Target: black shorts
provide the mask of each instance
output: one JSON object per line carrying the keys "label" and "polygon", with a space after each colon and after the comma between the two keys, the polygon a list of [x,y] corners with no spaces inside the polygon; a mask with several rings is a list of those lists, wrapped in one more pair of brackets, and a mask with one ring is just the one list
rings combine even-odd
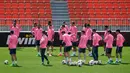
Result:
{"label": "black shorts", "polygon": [[16,54],[16,48],[12,48],[14,49],[10,49],[10,54]]}
{"label": "black shorts", "polygon": [[72,46],[77,46],[77,42],[72,42]]}
{"label": "black shorts", "polygon": [[117,45],[116,52],[117,53],[122,53],[122,48],[124,47],[118,47]]}
{"label": "black shorts", "polygon": [[36,40],[35,42],[36,46],[40,46],[40,40]]}
{"label": "black shorts", "polygon": [[80,48],[78,49],[79,53],[86,53],[86,48]]}
{"label": "black shorts", "polygon": [[60,45],[64,46],[63,40],[58,41],[60,42]]}
{"label": "black shorts", "polygon": [[87,45],[91,45],[92,44],[92,40],[88,40]]}
{"label": "black shorts", "polygon": [[71,50],[72,46],[65,46],[64,48],[64,52],[69,52]]}
{"label": "black shorts", "polygon": [[111,54],[112,50],[112,48],[106,48],[106,52],[107,54]]}
{"label": "black shorts", "polygon": [[48,46],[53,46],[53,41],[48,41]]}

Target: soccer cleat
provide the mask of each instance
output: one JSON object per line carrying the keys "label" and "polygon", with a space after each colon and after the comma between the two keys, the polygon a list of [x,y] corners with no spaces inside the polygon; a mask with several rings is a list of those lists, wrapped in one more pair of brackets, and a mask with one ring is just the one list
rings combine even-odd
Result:
{"label": "soccer cleat", "polygon": [[10,64],[11,68],[12,67],[16,66],[14,64]]}
{"label": "soccer cleat", "polygon": [[122,63],[120,60],[118,63]]}
{"label": "soccer cleat", "polygon": [[49,56],[52,56],[50,53]]}
{"label": "soccer cleat", "polygon": [[13,65],[16,67],[18,67],[18,65],[16,64]]}
{"label": "soccer cleat", "polygon": [[101,54],[101,56],[104,56],[104,54]]}
{"label": "soccer cleat", "polygon": [[62,53],[59,53],[58,56],[62,56]]}
{"label": "soccer cleat", "polygon": [[77,55],[73,53],[72,52],[71,56],[74,57]]}
{"label": "soccer cleat", "polygon": [[114,64],[118,64],[120,62],[116,61],[115,60]]}
{"label": "soccer cleat", "polygon": [[38,53],[36,56],[39,57],[41,57],[41,54]]}
{"label": "soccer cleat", "polygon": [[42,64],[43,65],[45,65],[43,61]]}
{"label": "soccer cleat", "polygon": [[92,53],[90,53],[89,56],[92,57]]}
{"label": "soccer cleat", "polygon": [[51,62],[47,61],[47,65],[48,64]]}

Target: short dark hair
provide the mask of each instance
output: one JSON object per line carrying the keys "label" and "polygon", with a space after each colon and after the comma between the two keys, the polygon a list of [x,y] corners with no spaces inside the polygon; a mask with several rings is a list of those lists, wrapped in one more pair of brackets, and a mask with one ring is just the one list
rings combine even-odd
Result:
{"label": "short dark hair", "polygon": [[11,29],[10,34],[14,34],[14,31],[12,30]]}
{"label": "short dark hair", "polygon": [[108,33],[112,33],[112,31],[110,30],[108,30]]}
{"label": "short dark hair", "polygon": [[96,29],[93,29],[93,32],[96,32]]}
{"label": "short dark hair", "polygon": [[90,27],[90,24],[87,24],[88,27]]}
{"label": "short dark hair", "polygon": [[51,21],[48,21],[48,25],[51,25]]}
{"label": "short dark hair", "polygon": [[70,30],[68,33],[69,34],[71,34]]}
{"label": "short dark hair", "polygon": [[43,30],[42,33],[45,34],[46,34],[46,31]]}
{"label": "short dark hair", "polygon": [[62,34],[66,33],[64,32],[66,31],[62,31]]}
{"label": "short dark hair", "polygon": [[106,25],[105,28],[108,28],[110,26]]}
{"label": "short dark hair", "polygon": [[65,25],[62,25],[62,27],[65,27]]}
{"label": "short dark hair", "polygon": [[75,24],[75,22],[72,22],[72,24]]}
{"label": "short dark hair", "polygon": [[87,23],[86,24],[85,22],[84,27],[87,27]]}
{"label": "short dark hair", "polygon": [[120,33],[120,30],[118,29],[115,31]]}
{"label": "short dark hair", "polygon": [[85,34],[85,31],[84,30],[80,31],[84,34]]}
{"label": "short dark hair", "polygon": [[64,20],[63,24],[67,23],[65,22]]}

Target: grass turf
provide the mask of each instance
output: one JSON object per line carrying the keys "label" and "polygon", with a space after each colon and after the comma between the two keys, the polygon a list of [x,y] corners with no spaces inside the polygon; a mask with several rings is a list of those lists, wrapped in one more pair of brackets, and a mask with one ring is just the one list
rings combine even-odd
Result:
{"label": "grass turf", "polygon": [[[65,57],[58,57],[57,55],[59,52],[59,48],[57,47],[55,47],[54,53],[53,51],[54,56],[50,57],[48,57],[50,61],[50,65],[46,66],[41,65],[41,58],[36,56],[37,52],[36,51],[33,47],[25,47],[17,50],[18,65],[21,67],[11,67],[8,65],[6,65],[4,64],[4,60],[9,60],[9,64],[11,63],[11,61],[8,49],[6,48],[8,47],[1,47],[0,50],[0,73],[130,73],[130,57],[129,59],[130,55],[130,51],[129,47],[124,47],[123,50],[123,57],[122,61],[123,63],[119,65],[106,65],[107,60],[108,60],[106,56],[99,56],[99,59],[102,60],[102,65],[97,65],[91,66],[85,65],[81,67],[73,66],[62,65],[61,62],[64,58]],[[101,46],[99,49],[99,55],[103,52],[103,48]],[[76,57],[72,57],[72,61],[76,61],[79,59]],[[93,59],[92,57],[88,57],[87,55],[87,62],[86,62],[87,64],[89,60]],[[115,56],[115,48],[113,48],[112,55],[113,56]],[[114,62],[115,61],[115,57],[113,57]],[[87,52],[88,54],[88,51]],[[46,64],[46,61],[45,62]]]}

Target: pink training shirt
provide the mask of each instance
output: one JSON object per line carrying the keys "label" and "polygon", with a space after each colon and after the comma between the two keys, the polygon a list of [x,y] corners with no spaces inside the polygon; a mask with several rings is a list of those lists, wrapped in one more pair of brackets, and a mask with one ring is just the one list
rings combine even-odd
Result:
{"label": "pink training shirt", "polygon": [[125,39],[122,34],[119,33],[117,36],[116,42],[116,46],[121,47],[122,47],[125,40]]}
{"label": "pink training shirt", "polygon": [[88,36],[88,40],[92,40],[92,30],[93,29],[89,28],[84,29],[86,30],[86,35]]}
{"label": "pink training shirt", "polygon": [[38,27],[34,27],[31,29],[31,33],[35,36],[35,33],[34,32],[37,28]]}
{"label": "pink training shirt", "polygon": [[35,35],[35,39],[37,40],[41,40],[42,36],[42,30],[43,32],[42,28],[38,28],[34,31]]}
{"label": "pink training shirt", "polygon": [[93,36],[92,40],[93,42],[93,46],[99,46],[99,41],[103,39],[102,38],[98,33],[94,33]]}
{"label": "pink training shirt", "polygon": [[15,32],[14,33],[18,38],[20,33],[21,28],[17,26],[15,27],[13,26],[9,29]]}
{"label": "pink training shirt", "polygon": [[14,33],[13,35],[10,35],[8,45],[9,49],[16,49],[16,48],[18,41],[17,37]]}
{"label": "pink training shirt", "polygon": [[76,26],[70,26],[70,30],[69,30],[74,37],[73,38],[72,42],[78,41],[77,40],[77,31],[78,31]]}
{"label": "pink training shirt", "polygon": [[54,29],[52,28],[48,28],[47,35],[48,33],[48,41],[54,41]]}
{"label": "pink training shirt", "polygon": [[72,41],[71,43],[72,40],[71,35],[65,34],[63,36],[63,41],[65,44],[65,46],[72,46]]}
{"label": "pink training shirt", "polygon": [[43,35],[40,41],[40,47],[41,49],[45,49],[47,47],[48,39],[46,35]]}
{"label": "pink training shirt", "polygon": [[62,40],[63,40],[63,36],[62,33],[64,30],[66,34],[67,33],[67,29],[65,28],[63,28],[61,27],[58,32],[59,34],[59,39]]}
{"label": "pink training shirt", "polygon": [[88,41],[88,37],[85,35],[81,35],[78,47],[81,48],[86,48],[86,45]]}
{"label": "pink training shirt", "polygon": [[108,30],[105,30],[104,35],[104,39],[108,34]]}
{"label": "pink training shirt", "polygon": [[106,48],[112,48],[113,46],[113,42],[114,38],[113,35],[109,34],[105,37],[104,41],[106,42]]}

